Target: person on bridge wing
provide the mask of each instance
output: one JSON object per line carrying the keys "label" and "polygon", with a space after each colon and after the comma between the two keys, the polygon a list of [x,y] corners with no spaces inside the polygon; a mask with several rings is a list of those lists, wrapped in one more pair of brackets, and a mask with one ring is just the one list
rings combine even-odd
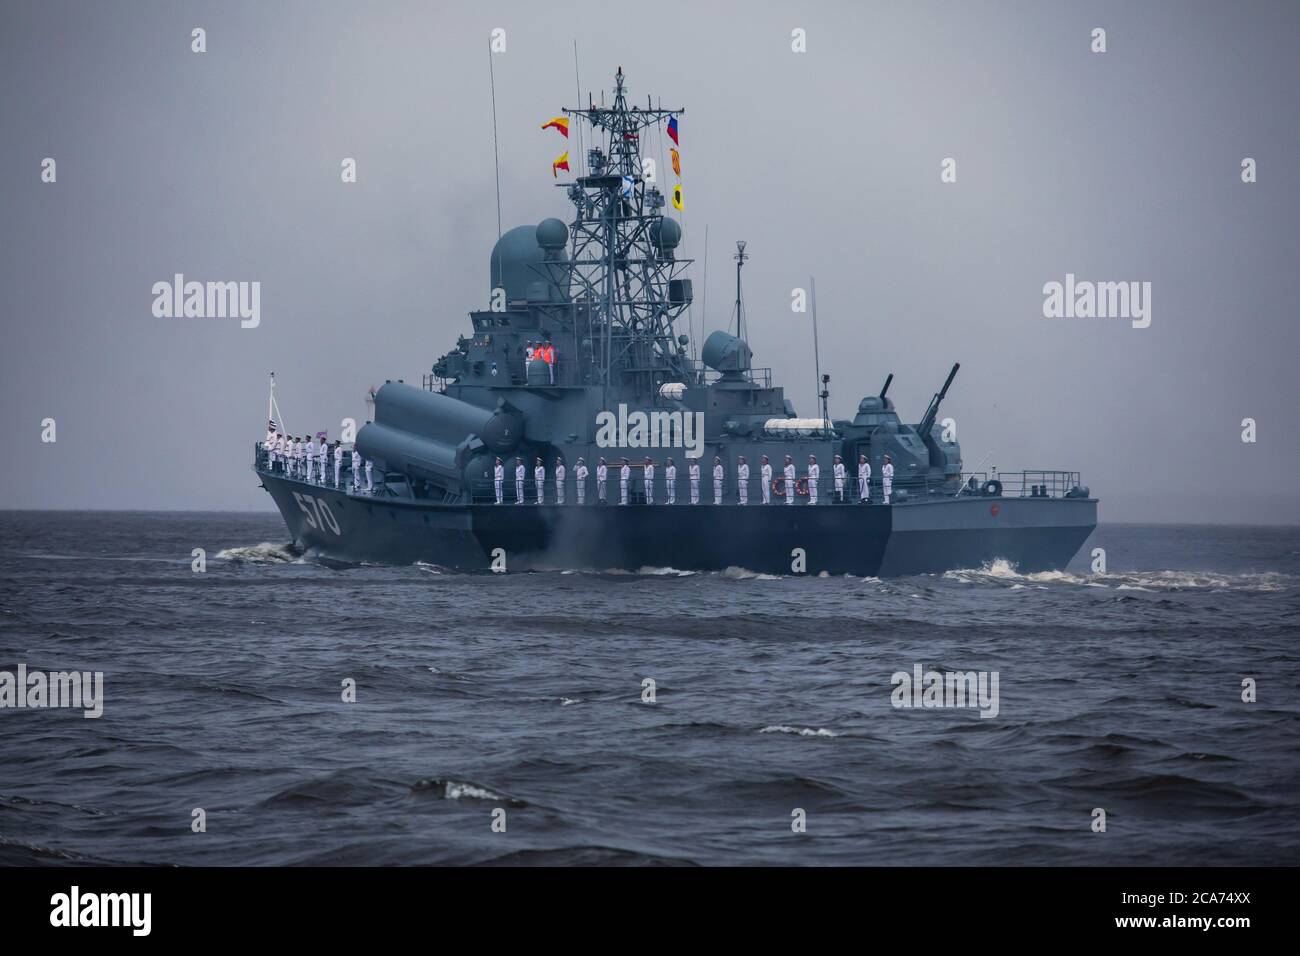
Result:
{"label": "person on bridge wing", "polygon": [[563,458],[560,457],[556,459],[555,470],[556,502],[562,506],[565,502],[565,486],[566,470]]}
{"label": "person on bridge wing", "polygon": [[761,468],[760,470],[761,480],[762,503],[766,505],[771,503],[771,496],[773,476],[773,470],[768,456],[764,455],[761,459]]}
{"label": "person on bridge wing", "polygon": [[645,503],[649,505],[653,504],[653,489],[655,474],[655,468],[653,460],[647,456],[644,461],[643,472],[643,482],[645,498]]}
{"label": "person on bridge wing", "polygon": [[860,503],[868,503],[869,497],[869,488],[871,472],[871,468],[868,460],[865,454],[860,454],[858,468],[858,482]]}
{"label": "person on bridge wing", "polygon": [[536,504],[541,505],[544,501],[545,468],[542,460],[539,456],[535,461],[534,475],[536,491]]}
{"label": "person on bridge wing", "polygon": [[627,505],[629,502],[629,491],[631,471],[629,461],[626,457],[623,457],[620,471],[620,505]]}
{"label": "person on bridge wing", "polygon": [[524,504],[525,497],[524,492],[526,471],[523,459],[517,456],[516,459],[515,478],[516,504],[520,505]]}
{"label": "person on bridge wing", "polygon": [[555,364],[556,358],[554,346],[548,338],[543,347],[543,356],[548,368],[550,384],[555,385]]}
{"label": "person on bridge wing", "polygon": [[690,485],[690,503],[698,506],[700,497],[700,471],[698,459],[692,459],[688,469],[688,477]]}
{"label": "person on bridge wing", "polygon": [[676,468],[672,458],[667,458],[665,466],[665,478],[667,494],[667,502],[670,506],[675,504],[676,485]]}
{"label": "person on bridge wing", "polygon": [[588,469],[583,458],[579,457],[577,460],[575,470],[575,476],[577,488],[577,502],[579,506],[585,504],[586,481],[588,476]]}
{"label": "person on bridge wing", "polygon": [[502,459],[498,456],[495,460],[493,473],[495,496],[495,503],[499,505],[503,503],[504,469]]}
{"label": "person on bridge wing", "polygon": [[845,500],[845,468],[841,456],[837,454],[834,457],[834,465],[833,469],[836,500],[842,504]]}
{"label": "person on bridge wing", "polygon": [[783,478],[783,487],[786,505],[793,505],[796,494],[796,471],[791,455],[786,455],[784,459]]}
{"label": "person on bridge wing", "polygon": [[818,502],[818,486],[820,471],[815,455],[809,455],[808,478],[808,485],[809,501],[810,505],[816,505]]}
{"label": "person on bridge wing", "polygon": [[601,457],[598,462],[596,473],[598,500],[599,504],[607,504],[607,466],[605,458]]}
{"label": "person on bridge wing", "polygon": [[738,498],[740,506],[746,505],[748,500],[748,491],[749,467],[743,455],[738,457],[737,477],[738,485]]}
{"label": "person on bridge wing", "polygon": [[884,462],[882,466],[882,482],[883,502],[889,505],[894,474],[894,468],[890,454],[886,454],[884,457]]}

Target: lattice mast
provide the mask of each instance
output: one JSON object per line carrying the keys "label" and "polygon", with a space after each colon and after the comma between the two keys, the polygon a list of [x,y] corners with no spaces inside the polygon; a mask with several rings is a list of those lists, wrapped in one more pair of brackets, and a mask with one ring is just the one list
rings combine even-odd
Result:
{"label": "lattice mast", "polygon": [[616,75],[612,106],[590,102],[586,109],[563,109],[565,114],[590,126],[590,144],[586,158],[587,172],[566,188],[575,207],[570,250],[571,287],[576,303],[587,305],[589,357],[608,396],[609,388],[632,389],[642,398],[664,381],[686,381],[695,375],[694,365],[675,336],[674,323],[690,303],[677,284],[677,295],[672,295],[673,280],[679,279],[693,260],[676,258],[675,249],[681,230],[663,212],[667,200],[656,184],[646,181],[641,149],[646,133],[685,111],[652,106],[649,97],[645,108],[628,105],[621,66]]}

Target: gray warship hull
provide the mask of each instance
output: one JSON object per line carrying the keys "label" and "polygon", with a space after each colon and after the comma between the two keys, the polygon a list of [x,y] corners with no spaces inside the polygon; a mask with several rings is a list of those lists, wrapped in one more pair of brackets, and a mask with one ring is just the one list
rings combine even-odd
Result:
{"label": "gray warship hull", "polygon": [[585,504],[449,504],[361,494],[257,470],[263,486],[276,503],[297,546],[312,555],[352,563],[412,564],[420,562],[465,572],[490,572],[495,555],[507,571],[572,569],[595,570],[661,568],[717,572],[732,567],[773,574],[900,576],[983,566],[1001,558],[1022,572],[1063,569],[1096,527],[1096,499],[969,496],[893,504],[682,504],[596,504],[590,493]]}
{"label": "gray warship hull", "polygon": [[[469,330],[423,374],[420,386],[389,380],[369,394],[374,417],[354,432],[355,418],[339,420],[345,438],[320,451],[327,432],[286,433],[271,380],[266,439],[254,453],[255,466],[299,546],[323,556],[352,562],[427,563],[467,571],[543,568],[723,570],[732,566],[765,573],[887,575],[934,573],[1004,560],[1025,571],[1061,569],[1073,558],[1096,525],[1097,502],[1077,471],[965,471],[954,418],[938,417],[961,364],[956,362],[916,423],[903,420],[889,394],[892,372],[877,393],[861,397],[852,418],[831,418],[830,373],[821,373],[814,288],[808,294],[817,377],[816,417],[801,417],[769,368],[754,366],[742,285],[747,242],[736,242],[736,297],[726,329],[700,312],[700,326],[715,329],[697,346],[690,311],[695,296],[680,223],[667,209],[684,210],[680,182],[666,195],[641,147],[665,135],[680,146],[682,109],[632,105],[619,68],[610,102],[567,108],[544,128],[587,127],[586,149],[563,188],[574,213],[568,223],[553,217],[500,232],[488,260],[487,305],[469,312]],[[367,476],[367,493],[304,479],[327,453],[333,468]],[[595,480],[607,466],[611,497],[629,504],[597,504]],[[705,503],[689,505],[685,489],[695,468]],[[504,475],[506,504],[497,504],[496,475]],[[671,472],[679,503],[665,503]],[[837,474],[848,501],[833,500]],[[760,480],[776,501],[761,505]],[[857,363],[851,347],[836,360]],[[587,502],[577,503],[580,473]],[[870,503],[858,504],[860,480]]]}

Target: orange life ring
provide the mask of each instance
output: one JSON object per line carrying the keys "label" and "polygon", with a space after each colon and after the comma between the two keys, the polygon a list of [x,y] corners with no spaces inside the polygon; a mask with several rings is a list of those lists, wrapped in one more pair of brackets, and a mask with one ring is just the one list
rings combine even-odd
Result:
{"label": "orange life ring", "polygon": [[[786,497],[784,487],[785,481],[784,476],[772,479],[772,493],[778,497]],[[795,483],[795,492],[796,496],[808,496],[809,494],[807,478],[796,478]]]}

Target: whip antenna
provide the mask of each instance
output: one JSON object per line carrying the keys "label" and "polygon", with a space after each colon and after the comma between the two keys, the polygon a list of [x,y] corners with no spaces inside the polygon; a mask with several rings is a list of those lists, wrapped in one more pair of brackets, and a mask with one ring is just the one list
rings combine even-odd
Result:
{"label": "whip antenna", "polygon": [[494,163],[498,228],[498,242],[502,234],[502,227],[499,167],[499,155],[495,93],[493,55],[490,38],[488,42],[489,52],[489,66],[493,127],[494,153]]}

